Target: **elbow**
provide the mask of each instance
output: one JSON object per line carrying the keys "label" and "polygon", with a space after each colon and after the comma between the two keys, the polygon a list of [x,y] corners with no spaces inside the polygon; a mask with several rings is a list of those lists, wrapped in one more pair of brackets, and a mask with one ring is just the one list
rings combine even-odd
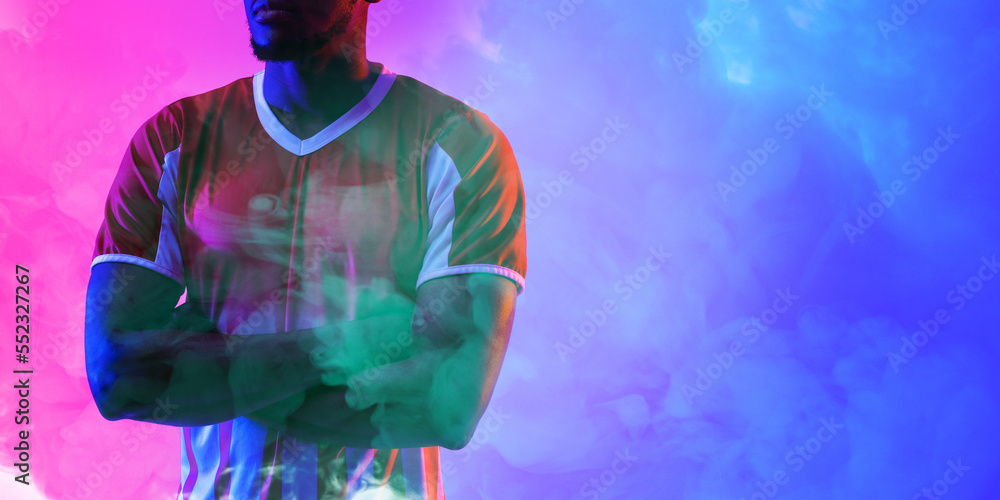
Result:
{"label": "elbow", "polygon": [[474,417],[473,412],[462,412],[459,414],[455,414],[451,418],[445,419],[443,424],[439,424],[436,434],[438,445],[447,449],[455,451],[459,450],[467,446],[471,441],[477,428],[479,419]]}
{"label": "elbow", "polygon": [[[485,405],[478,392],[471,394],[467,392],[453,392],[444,397],[440,395],[431,398],[431,413],[428,420],[431,424],[432,432],[436,439],[436,445],[455,451],[465,448],[472,440],[479,424],[486,410]],[[492,431],[497,430],[490,421],[488,430]]]}
{"label": "elbow", "polygon": [[124,403],[128,400],[128,396],[123,392],[126,386],[121,367],[122,351],[112,340],[112,334],[105,330],[96,329],[89,323],[85,335],[85,363],[88,382],[92,397],[102,417],[110,421],[120,420],[128,417]]}
{"label": "elbow", "polygon": [[120,420],[126,417],[121,395],[121,386],[119,379],[118,372],[111,361],[110,356],[93,356],[89,351],[86,360],[86,368],[88,383],[92,397],[102,417],[110,421]]}
{"label": "elbow", "polygon": [[445,432],[438,440],[438,445],[452,451],[460,450],[468,445],[471,441],[475,429],[470,432],[463,430],[457,430],[453,432]]}
{"label": "elbow", "polygon": [[463,419],[455,418],[455,414],[446,415],[439,411],[428,411],[419,417],[420,424],[412,425],[416,422],[412,413],[398,409],[386,410],[386,405],[380,403],[370,419],[375,435],[370,447],[375,449],[441,447],[451,450],[460,450],[469,444],[476,430],[476,423]]}
{"label": "elbow", "polygon": [[102,417],[109,421],[114,421],[126,418],[125,414],[120,407],[113,406],[107,402],[98,402],[97,405],[100,413]]}
{"label": "elbow", "polygon": [[88,369],[88,380],[92,396],[101,415],[105,419],[111,421],[119,420],[125,418],[123,405],[119,404],[120,398],[115,395],[114,387],[116,381],[114,375],[105,370],[94,370]]}

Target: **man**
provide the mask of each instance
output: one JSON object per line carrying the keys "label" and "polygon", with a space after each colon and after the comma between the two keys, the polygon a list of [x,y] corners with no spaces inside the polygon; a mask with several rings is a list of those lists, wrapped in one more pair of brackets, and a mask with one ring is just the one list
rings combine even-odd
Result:
{"label": "man", "polygon": [[[509,142],[486,116],[421,83],[367,60],[364,36],[370,0],[244,0],[254,55],[266,63],[263,71],[220,88],[174,102],[149,119],[133,137],[107,199],[106,216],[98,234],[87,297],[86,356],[91,389],[102,416],[111,420],[126,418],[182,427],[180,499],[444,498],[438,447],[458,449],[467,444],[490,399],[509,338],[516,296],[523,290],[526,269],[523,185]],[[186,287],[186,303],[175,308]]]}

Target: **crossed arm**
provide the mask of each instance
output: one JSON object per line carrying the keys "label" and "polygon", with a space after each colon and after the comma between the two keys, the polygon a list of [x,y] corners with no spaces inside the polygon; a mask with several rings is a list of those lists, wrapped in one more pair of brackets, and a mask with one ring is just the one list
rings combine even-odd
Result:
{"label": "crossed arm", "polygon": [[493,274],[464,274],[431,279],[420,286],[415,303],[395,294],[376,297],[361,306],[357,320],[276,334],[226,335],[211,332],[214,324],[171,315],[182,290],[176,282],[140,266],[103,262],[93,267],[87,295],[86,352],[88,375],[93,395],[103,416],[112,420],[126,418],[180,426],[206,425],[244,416],[299,438],[361,448],[397,448],[439,446],[457,450],[467,444],[490,399],[508,341],[513,318],[516,292],[513,282]]}

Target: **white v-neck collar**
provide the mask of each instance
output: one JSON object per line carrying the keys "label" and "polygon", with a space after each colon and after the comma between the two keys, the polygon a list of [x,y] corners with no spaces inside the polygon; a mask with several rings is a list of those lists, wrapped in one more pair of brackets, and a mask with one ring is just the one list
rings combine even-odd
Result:
{"label": "white v-neck collar", "polygon": [[264,97],[263,89],[264,69],[253,75],[253,94],[258,117],[264,129],[273,140],[285,149],[295,155],[302,156],[313,153],[331,142],[356,125],[372,112],[387,94],[395,79],[395,74],[381,65],[381,70],[372,88],[364,98],[346,113],[312,137],[302,140],[288,130],[276,117]]}

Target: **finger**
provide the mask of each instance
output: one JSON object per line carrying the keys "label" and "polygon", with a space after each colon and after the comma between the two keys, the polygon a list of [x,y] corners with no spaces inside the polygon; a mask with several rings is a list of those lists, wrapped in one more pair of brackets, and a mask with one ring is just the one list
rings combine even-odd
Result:
{"label": "finger", "polygon": [[321,376],[321,381],[324,386],[343,386],[347,385],[349,377],[344,371],[336,368],[325,371]]}
{"label": "finger", "polygon": [[318,346],[309,353],[309,358],[312,365],[321,371],[320,380],[323,385],[328,386],[341,386],[346,385],[348,379],[353,372],[351,368],[352,363],[344,360],[343,349],[338,349],[328,346]]}
{"label": "finger", "polygon": [[388,403],[418,405],[426,400],[434,381],[435,376],[442,363],[445,353],[436,350],[422,352],[403,361],[369,368],[351,376],[347,381],[348,389],[346,397],[349,406],[357,410],[381,403]]}

